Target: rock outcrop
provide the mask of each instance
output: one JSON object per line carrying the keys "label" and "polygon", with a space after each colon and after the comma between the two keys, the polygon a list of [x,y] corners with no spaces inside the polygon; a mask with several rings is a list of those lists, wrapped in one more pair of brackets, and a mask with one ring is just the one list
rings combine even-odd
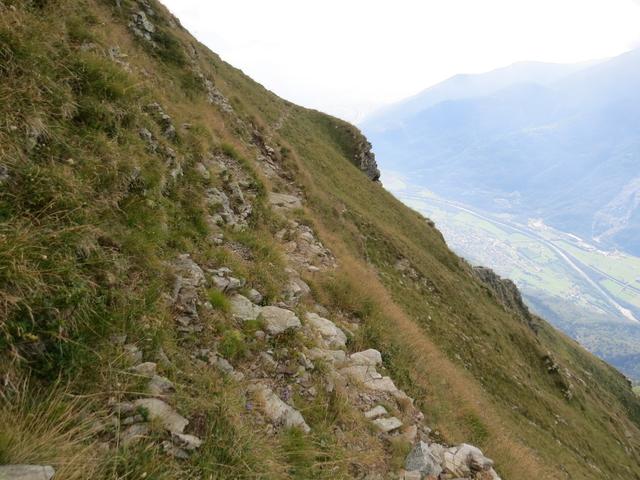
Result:
{"label": "rock outcrop", "polygon": [[503,279],[491,269],[486,267],[477,266],[472,268],[475,275],[492,293],[498,302],[508,309],[517,314],[532,330],[537,331],[537,327],[535,319],[524,302],[520,292],[514,282],[509,279]]}
{"label": "rock outcrop", "polygon": [[371,143],[359,131],[353,135],[356,142],[356,151],[354,157],[354,163],[373,181],[379,181],[380,177],[380,172],[376,161],[374,151],[373,153]]}

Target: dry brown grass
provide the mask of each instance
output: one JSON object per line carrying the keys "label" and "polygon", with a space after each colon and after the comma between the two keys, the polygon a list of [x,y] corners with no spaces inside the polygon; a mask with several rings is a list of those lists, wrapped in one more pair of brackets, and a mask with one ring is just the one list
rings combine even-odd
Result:
{"label": "dry brown grass", "polygon": [[489,431],[489,441],[484,447],[487,454],[496,460],[498,469],[507,478],[530,479],[558,479],[565,478],[559,471],[550,467],[529,447],[523,443],[503,419],[491,400],[471,374],[453,363],[391,297],[388,291],[380,281],[376,271],[365,266],[363,262],[353,257],[340,238],[318,223],[319,237],[332,248],[340,263],[339,276],[347,280],[353,289],[353,295],[373,299],[385,321],[380,325],[387,336],[388,341],[402,346],[411,360],[410,368],[418,387],[429,392],[426,398],[417,398],[427,409],[438,404],[438,410],[444,413],[437,427],[451,443],[465,442],[466,429],[463,420],[470,412],[481,419]]}
{"label": "dry brown grass", "polygon": [[0,396],[0,463],[53,465],[56,470],[58,478],[73,480],[85,480],[92,477],[99,468],[100,452],[95,445],[95,433],[99,416],[82,400],[74,399],[64,387],[56,386],[45,391],[32,387],[26,380],[17,385],[6,388]]}

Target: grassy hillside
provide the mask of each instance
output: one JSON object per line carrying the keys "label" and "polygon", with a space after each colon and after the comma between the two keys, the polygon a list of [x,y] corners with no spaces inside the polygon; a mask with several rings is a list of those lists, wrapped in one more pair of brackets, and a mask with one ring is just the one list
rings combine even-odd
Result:
{"label": "grassy hillside", "polygon": [[[304,320],[307,312],[318,311],[345,329],[347,354],[371,347],[382,352],[382,371],[415,401],[433,440],[446,444],[474,443],[493,459],[502,479],[640,479],[640,405],[624,377],[537,318],[534,328],[496,300],[490,286],[481,283],[467,264],[452,253],[430,221],[400,203],[353,164],[364,142],[355,128],[327,115],[297,107],[275,96],[196,42],[158,2],[125,0],[3,0],[0,4],[0,361],[0,463],[52,464],[61,479],[286,478],[395,478],[411,446],[405,434],[384,435],[375,430],[358,410],[368,397],[354,387],[329,386],[331,367],[321,361],[312,366],[299,355],[313,348],[305,329],[265,337],[265,318],[240,322],[234,312],[234,297],[214,286],[222,266],[243,280],[240,293],[261,292],[261,306],[284,305]],[[142,360],[155,363],[164,399],[190,422],[185,432],[203,443],[183,458],[145,403],[148,393]],[[309,428],[275,428],[262,416],[254,388],[258,377],[301,411]],[[386,399],[381,403],[405,423],[419,416],[413,406]],[[145,427],[142,440],[129,442],[130,423],[121,410],[137,404],[135,425]],[[301,231],[315,256],[311,264],[291,249]],[[286,210],[273,201],[273,192],[291,195],[301,203]],[[222,197],[233,200],[228,209],[221,210]]]}

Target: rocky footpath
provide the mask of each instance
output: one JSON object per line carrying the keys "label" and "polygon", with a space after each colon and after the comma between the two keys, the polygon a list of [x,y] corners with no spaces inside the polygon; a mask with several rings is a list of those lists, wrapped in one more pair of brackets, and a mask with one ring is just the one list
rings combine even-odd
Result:
{"label": "rocky footpath", "polygon": [[[327,392],[339,391],[384,442],[399,438],[413,445],[402,471],[384,473],[386,478],[411,479],[499,479],[490,460],[478,449],[469,445],[448,446],[430,441],[430,430],[411,398],[385,372],[382,353],[374,349],[350,352],[348,339],[360,327],[356,321],[331,319],[326,307],[315,302],[303,276],[336,268],[338,260],[318,238],[312,227],[297,220],[296,213],[304,209],[304,195],[290,180],[275,150],[261,134],[254,132],[253,142],[258,151],[257,163],[280,189],[267,195],[268,206],[285,226],[275,234],[287,262],[287,279],[276,303],[265,303],[263,295],[225,265],[198,265],[187,252],[181,255],[169,265],[176,279],[168,299],[173,310],[176,334],[184,337],[194,361],[213,366],[232,381],[237,382],[246,392],[247,410],[260,415],[261,425],[267,432],[295,428],[309,434],[313,429],[294,399],[313,399],[322,388]],[[119,427],[116,437],[108,442],[105,448],[114,443],[130,444],[151,440],[150,424],[159,426],[166,432],[160,443],[166,454],[186,459],[196,452],[204,440],[185,431],[191,421],[180,413],[173,402],[174,385],[160,372],[170,360],[160,351],[152,361],[144,358],[137,346],[119,338],[131,372],[145,384],[146,394],[111,402],[113,416]],[[238,161],[228,155],[214,154],[197,163],[194,168],[207,181],[216,171],[223,185],[207,190],[206,201],[212,213],[209,222],[212,243],[238,253],[235,246],[226,240],[225,231],[247,229],[252,216],[257,194],[252,181]],[[221,354],[217,345],[194,343],[204,328],[201,312],[212,308],[205,295],[206,289],[215,289],[228,298],[230,316],[239,328],[248,322],[257,325],[252,342],[260,347],[251,351],[247,358],[235,365]],[[174,125],[158,104],[151,104],[147,110],[171,140]],[[359,156],[362,167],[373,180],[378,179],[370,148],[363,144]],[[277,339],[289,339],[287,346],[276,349],[272,347]],[[411,273],[411,268],[400,260],[399,267]],[[379,478],[380,472],[371,472],[367,479]]]}
{"label": "rocky footpath", "polygon": [[[231,317],[240,326],[249,321],[259,326],[253,336],[265,349],[252,353],[247,360],[235,366],[212,346],[198,346],[196,356],[245,387],[248,409],[261,413],[264,422],[263,428],[270,430],[293,428],[309,433],[313,430],[296,404],[295,398],[313,398],[321,387],[328,392],[339,390],[383,439],[401,438],[414,445],[402,471],[392,473],[390,478],[421,479],[499,479],[490,460],[478,449],[469,445],[448,446],[432,442],[422,413],[414,406],[414,400],[398,388],[391,377],[384,374],[383,357],[378,350],[349,351],[348,339],[360,326],[343,318],[340,322],[328,318],[328,309],[314,302],[309,287],[301,276],[336,267],[336,259],[317,237],[311,227],[291,218],[305,204],[303,199],[294,188],[292,192],[271,192],[268,197],[269,205],[283,220],[286,226],[276,234],[288,263],[287,273],[289,278],[281,293],[282,301],[265,305],[263,295],[224,265],[210,268],[196,264],[188,254],[182,255],[171,264],[176,279],[171,299],[175,313],[176,330],[184,336],[202,331],[199,309],[208,307],[202,294],[205,287],[216,289],[228,297]],[[132,347],[126,345],[135,361],[132,370],[148,379],[149,396],[115,406],[123,424],[128,424],[121,437],[124,442],[136,441],[147,433],[146,422],[154,419],[162,424],[168,433],[163,445],[168,454],[184,459],[199,447],[201,439],[183,432],[189,421],[170,406],[172,383],[157,373],[157,364],[143,361]],[[243,199],[254,197],[248,189],[250,181],[236,181],[243,173],[231,158],[215,160],[227,170],[235,173],[225,180],[235,202],[235,209],[216,191],[221,218],[211,224],[213,237],[224,247],[224,229],[242,227],[251,214],[251,208],[238,209],[237,205],[247,205]],[[288,348],[272,349],[270,340],[286,336],[297,339]],[[237,212],[247,212],[246,217],[239,217]],[[199,170],[209,171],[211,164]],[[304,304],[313,308],[300,308]]]}

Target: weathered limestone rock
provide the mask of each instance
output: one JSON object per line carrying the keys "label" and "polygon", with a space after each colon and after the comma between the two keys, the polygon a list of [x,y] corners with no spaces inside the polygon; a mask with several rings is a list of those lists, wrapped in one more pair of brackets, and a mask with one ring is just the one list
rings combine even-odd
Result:
{"label": "weathered limestone rock", "polygon": [[55,471],[51,466],[27,465],[2,465],[0,468],[0,480],[49,480],[54,477]]}
{"label": "weathered limestone rock", "polygon": [[307,357],[312,360],[322,360],[329,363],[334,364],[344,364],[346,361],[346,353],[342,350],[330,350],[322,349],[315,347],[307,351]]}
{"label": "weathered limestone rock", "polygon": [[262,303],[263,299],[263,295],[258,291],[254,289],[252,289],[247,293],[247,297],[255,304],[259,304]]}
{"label": "weathered limestone rock", "polygon": [[184,429],[188,425],[189,421],[176,412],[173,408],[163,401],[155,398],[146,398],[142,399],[139,399],[134,402],[134,406],[144,408],[148,413],[149,419],[159,421],[165,429],[173,433],[183,433]]}
{"label": "weathered limestone rock", "polygon": [[152,362],[144,362],[133,367],[132,366],[130,370],[138,375],[151,377],[151,376],[155,375],[157,367],[156,363]]}
{"label": "weathered limestone rock", "polygon": [[148,18],[144,11],[141,10],[131,15],[131,21],[129,25],[135,35],[145,39],[150,42],[152,41],[152,35],[156,30],[155,26]]}
{"label": "weathered limestone rock", "polygon": [[281,209],[290,210],[302,208],[302,204],[301,199],[295,196],[279,193],[271,192],[269,195],[269,201],[272,206],[276,209]]}
{"label": "weathered limestone rock", "polygon": [[131,446],[138,442],[145,437],[149,435],[150,430],[147,424],[137,423],[130,426],[122,432],[120,439],[121,443],[125,446]]}
{"label": "weathered limestone rock", "polygon": [[173,383],[168,379],[162,376],[158,375],[153,375],[151,379],[148,384],[147,389],[149,393],[154,396],[165,396],[171,394],[175,389]]}
{"label": "weathered limestone rock", "polygon": [[353,365],[342,369],[341,368],[340,372],[355,382],[361,384],[366,388],[371,390],[390,393],[396,393],[398,390],[391,378],[380,375],[373,366],[361,365]]}
{"label": "weathered limestone rock", "polygon": [[234,292],[243,287],[245,283],[244,280],[231,276],[232,271],[225,267],[214,270],[210,270],[211,276],[211,282],[215,288],[223,292],[228,293]]}
{"label": "weathered limestone rock", "polygon": [[380,352],[374,349],[370,349],[363,351],[352,354],[350,357],[351,362],[355,365],[372,366],[376,366],[382,364],[382,357]]}
{"label": "weathered limestone rock", "polygon": [[379,181],[380,173],[375,159],[375,155],[372,150],[372,145],[364,136],[361,132],[356,129],[352,134],[357,143],[356,150],[354,157],[354,162],[372,181]]}
{"label": "weathered limestone rock", "polygon": [[379,418],[375,419],[372,423],[384,433],[388,433],[397,429],[402,426],[402,422],[398,418],[394,417],[388,418]]}
{"label": "weathered limestone rock", "polygon": [[298,317],[292,311],[278,307],[273,306],[261,307],[260,316],[264,323],[266,331],[271,334],[274,335],[280,334],[289,329],[301,328],[301,323]]}
{"label": "weathered limestone rock", "polygon": [[328,319],[319,316],[317,313],[306,313],[306,321],[313,329],[319,333],[326,347],[335,348],[345,348],[347,338],[344,332]]}
{"label": "weathered limestone rock", "polygon": [[364,413],[364,416],[368,419],[372,419],[372,420],[382,416],[386,416],[388,413],[386,409],[383,406],[379,405]]}
{"label": "weathered limestone rock", "polygon": [[492,270],[486,267],[477,266],[473,268],[473,272],[478,279],[491,291],[499,303],[500,303],[506,308],[516,313],[525,324],[535,332],[539,331],[539,326],[526,305],[523,300],[520,292],[514,282],[509,279],[503,279]]}
{"label": "weathered limestone rock", "polygon": [[188,451],[192,451],[198,449],[203,443],[201,439],[193,435],[177,433],[172,433],[172,439],[178,447]]}
{"label": "weathered limestone rock", "polygon": [[269,388],[263,385],[258,385],[254,391],[256,398],[260,404],[266,416],[276,425],[280,425],[288,428],[297,427],[307,433],[311,430],[300,413],[295,409],[284,402]]}
{"label": "weathered limestone rock", "polygon": [[243,321],[256,320],[261,313],[262,308],[255,305],[247,298],[244,295],[236,294],[230,298],[230,310],[233,316]]}
{"label": "weathered limestone rock", "polygon": [[443,465],[445,469],[452,474],[461,477],[469,476],[476,472],[491,472],[493,465],[493,461],[484,456],[481,450],[476,447],[466,444],[462,444],[448,449],[443,452]]}
{"label": "weathered limestone rock", "polygon": [[442,473],[441,461],[438,455],[434,454],[429,446],[424,442],[419,442],[408,455],[405,461],[405,469],[409,471],[417,471],[426,476],[429,475],[436,477]]}
{"label": "weathered limestone rock", "polygon": [[143,354],[135,344],[127,344],[123,346],[125,360],[130,364],[137,364],[141,362],[143,357]]}
{"label": "weathered limestone rock", "polygon": [[364,386],[369,389],[372,390],[390,393],[392,394],[399,391],[390,377],[383,377],[379,379],[373,379],[368,381],[364,383]]}

